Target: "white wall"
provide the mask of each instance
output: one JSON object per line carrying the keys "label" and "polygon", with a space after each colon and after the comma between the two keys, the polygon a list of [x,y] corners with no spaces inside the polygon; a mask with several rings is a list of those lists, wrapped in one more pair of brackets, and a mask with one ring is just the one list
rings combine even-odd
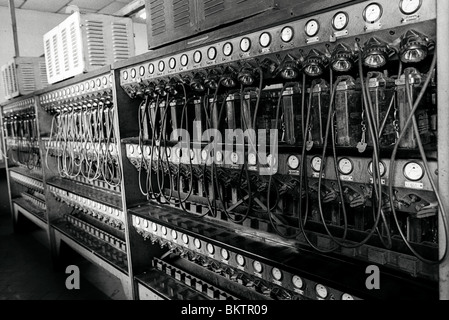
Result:
{"label": "white wall", "polygon": [[[68,15],[26,10],[16,9],[16,15],[18,36],[20,56],[31,56],[35,57],[43,55],[44,51],[43,46],[43,35],[67,18]],[[5,64],[14,57],[14,46],[9,8],[0,6],[0,66]],[[134,23],[135,43],[136,54],[138,55],[148,51],[146,29],[146,25]],[[3,81],[0,76],[0,103],[5,101],[5,97]]]}

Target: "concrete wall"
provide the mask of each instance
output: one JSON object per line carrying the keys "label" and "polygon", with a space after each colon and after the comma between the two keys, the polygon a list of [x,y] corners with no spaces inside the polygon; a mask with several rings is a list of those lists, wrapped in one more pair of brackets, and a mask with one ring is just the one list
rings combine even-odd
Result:
{"label": "concrete wall", "polygon": [[[43,44],[43,35],[53,28],[68,17],[68,15],[26,10],[16,9],[16,15],[18,34],[20,57],[33,56],[35,57],[43,55],[44,51]],[[0,6],[0,66],[5,64],[14,57],[14,47],[11,22],[9,8]],[[137,55],[144,53],[148,50],[146,30],[146,25],[134,23],[135,43]],[[0,76],[0,103],[5,101],[5,97],[3,81]]]}

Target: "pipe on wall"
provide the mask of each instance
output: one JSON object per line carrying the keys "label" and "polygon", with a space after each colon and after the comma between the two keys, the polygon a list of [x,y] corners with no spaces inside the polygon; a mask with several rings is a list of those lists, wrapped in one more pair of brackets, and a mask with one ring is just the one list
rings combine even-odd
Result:
{"label": "pipe on wall", "polygon": [[19,57],[20,55],[18,39],[17,30],[17,25],[15,11],[14,0],[9,0],[9,5],[11,20],[12,25],[12,29],[14,45],[15,53],[15,57]]}

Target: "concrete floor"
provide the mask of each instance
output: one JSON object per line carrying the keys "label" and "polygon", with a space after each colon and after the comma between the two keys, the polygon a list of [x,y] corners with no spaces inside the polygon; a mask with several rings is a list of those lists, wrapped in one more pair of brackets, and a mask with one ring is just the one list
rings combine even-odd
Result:
{"label": "concrete floor", "polygon": [[121,300],[125,298],[120,282],[114,277],[108,274],[98,267],[73,253],[69,255],[68,263],[76,264],[80,269],[81,278],[80,283],[80,290],[68,290],[65,285],[66,280],[69,275],[65,274],[65,270],[56,270],[53,265],[48,244],[47,233],[43,230],[33,226],[26,232],[14,233],[10,216],[5,174],[5,170],[0,168],[0,300]]}

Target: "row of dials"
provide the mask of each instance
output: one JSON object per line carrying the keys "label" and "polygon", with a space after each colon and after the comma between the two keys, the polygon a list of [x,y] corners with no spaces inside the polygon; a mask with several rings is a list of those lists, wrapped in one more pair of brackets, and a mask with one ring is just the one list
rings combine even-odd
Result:
{"label": "row of dials", "polygon": [[[247,258],[240,254],[231,254],[231,252],[225,248],[218,248],[212,244],[207,242],[204,242],[197,238],[191,237],[184,233],[180,233],[177,231],[147,220],[134,216],[133,219],[133,224],[135,227],[159,236],[160,235],[167,240],[169,236],[173,242],[181,241],[183,245],[187,247],[192,241],[193,247],[196,251],[202,252],[204,246],[205,253],[212,257],[219,253],[220,260],[227,262],[233,259],[235,262],[238,268],[243,268],[248,264]],[[293,275],[291,278],[291,284],[295,289],[300,291],[305,289],[306,285],[306,281],[301,277],[297,275]],[[324,299],[328,298],[330,294],[329,289],[324,285],[318,283],[315,286],[315,292],[319,298]],[[280,283],[285,277],[284,272],[280,269],[276,267],[268,267],[270,270],[270,274],[273,280]],[[262,274],[267,266],[257,260],[252,260],[252,268],[256,274]],[[343,300],[354,300],[354,296],[344,293],[341,298]]]}
{"label": "row of dials", "polygon": [[22,100],[4,107],[3,113],[5,114],[11,112],[18,112],[21,110],[19,109],[28,108],[33,108],[34,110],[34,105],[35,101],[34,98],[27,98],[29,99]]}
{"label": "row of dials", "polygon": [[85,94],[99,90],[105,89],[112,88],[112,73],[108,76],[104,76],[93,79],[62,89],[45,94],[43,94],[40,98],[41,103],[46,103],[61,99],[65,99],[67,98]]}
{"label": "row of dials", "polygon": [[[167,69],[174,70],[179,63],[181,67],[187,67],[190,58],[187,54],[183,54],[178,60],[172,56],[168,61],[168,67],[165,61],[161,60],[155,65],[155,63],[150,63],[147,68],[150,75],[156,72],[163,72]],[[363,17],[366,23],[371,24],[379,21],[383,14],[383,7],[378,3],[371,3],[365,9],[363,13]],[[342,31],[348,26],[350,18],[349,14],[343,10],[335,14],[332,19],[332,26],[335,31]],[[401,0],[399,5],[402,13],[409,15],[416,13],[422,7],[422,0]],[[316,36],[320,30],[320,22],[316,19],[310,19],[305,26],[305,33],[307,37],[311,38]],[[138,69],[134,68],[129,71],[124,71],[122,76],[124,80],[133,79],[137,77],[137,73],[142,77],[147,73],[146,66],[140,66]],[[268,48],[272,42],[272,33],[264,31],[259,35],[259,45],[263,48]],[[290,26],[285,26],[280,33],[281,40],[286,43],[290,42],[294,36],[294,29]],[[243,37],[240,41],[240,50],[244,53],[248,52],[252,47],[252,43],[250,37]],[[234,50],[232,42],[226,42],[222,47],[222,54],[226,57],[230,57]],[[210,61],[214,61],[218,54],[218,49],[212,46],[207,49],[207,57]],[[198,64],[203,61],[203,53],[199,50],[193,51],[193,63]]]}

